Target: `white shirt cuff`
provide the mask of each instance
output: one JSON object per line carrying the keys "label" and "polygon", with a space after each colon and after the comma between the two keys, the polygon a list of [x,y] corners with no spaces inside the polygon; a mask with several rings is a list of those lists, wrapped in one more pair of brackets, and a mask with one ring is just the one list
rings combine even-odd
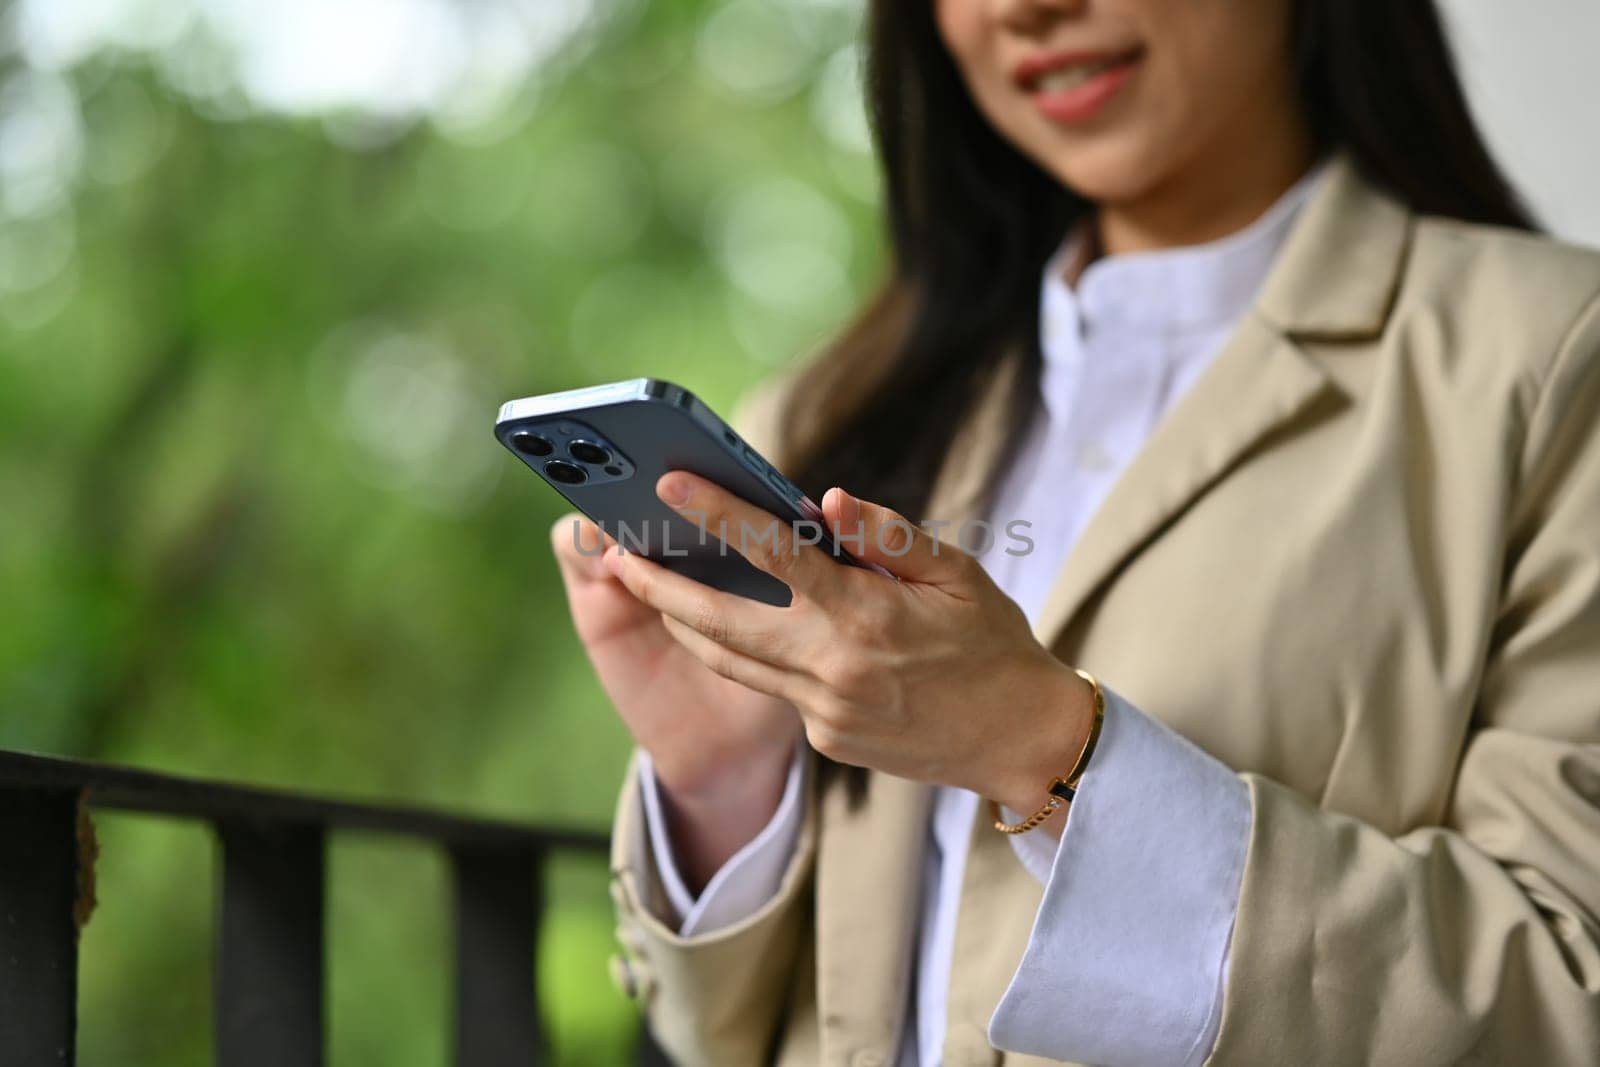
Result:
{"label": "white shirt cuff", "polygon": [[1229,768],[1105,687],[1106,715],[1101,739],[1071,806],[1059,847],[1035,833],[1012,839],[1019,859],[1046,887],[1025,954],[989,1025],[989,1040],[998,1048],[1056,1059],[1118,1067],[1201,1064],[1210,1053],[1219,1030],[1228,951],[1253,815],[1247,786]]}
{"label": "white shirt cuff", "polygon": [[759,833],[735,853],[715,873],[697,899],[689,893],[676,864],[650,755],[641,748],[637,764],[646,828],[658,872],[670,903],[681,918],[678,933],[685,937],[708,933],[731,925],[757,912],[777,891],[794,852],[803,819],[801,800],[806,762],[802,745],[797,744],[777,811]]}

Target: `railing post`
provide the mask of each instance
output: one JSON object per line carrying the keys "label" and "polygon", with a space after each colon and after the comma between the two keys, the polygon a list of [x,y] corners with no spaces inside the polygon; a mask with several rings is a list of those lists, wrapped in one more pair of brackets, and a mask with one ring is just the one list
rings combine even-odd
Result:
{"label": "railing post", "polygon": [[324,1061],[324,834],[319,826],[267,827],[243,824],[223,824],[218,827],[223,859],[215,991],[216,1059],[220,1067],[319,1067]]}
{"label": "railing post", "polygon": [[78,889],[77,794],[68,792],[53,792],[0,788],[0,1061],[19,1064],[68,1065],[75,1061],[77,946],[74,909]]}
{"label": "railing post", "polygon": [[538,924],[543,908],[542,853],[534,850],[482,851],[460,848],[453,851],[456,955],[455,1067],[527,1067],[545,1062],[546,1043],[539,1015],[535,983],[535,958]]}

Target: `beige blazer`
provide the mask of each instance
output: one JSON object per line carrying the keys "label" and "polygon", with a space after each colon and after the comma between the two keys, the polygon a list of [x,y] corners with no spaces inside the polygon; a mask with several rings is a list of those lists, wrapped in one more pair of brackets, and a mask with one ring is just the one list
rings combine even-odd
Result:
{"label": "beige blazer", "polygon": [[[1104,501],[1056,578],[1035,633],[1067,663],[1079,665],[1240,773],[1252,798],[1253,822],[1213,1064],[1600,1064],[1600,256],[1527,235],[1413,215],[1340,160],[1296,223],[1254,307],[1213,363],[1168,413]],[[838,786],[812,790],[798,853],[774,900],[735,927],[685,940],[659,917],[670,913],[642,839],[636,789],[624,787],[615,825],[612,891],[620,913],[618,978],[643,1004],[660,1042],[684,1065],[868,1065],[888,1062],[907,1002],[930,786],[872,773],[866,803],[852,810]],[[945,1063],[957,1066],[1046,1062],[991,1049],[986,1025],[1021,956],[1043,891],[979,815],[963,885],[951,981]],[[927,516],[958,521],[981,508],[1007,418],[1000,380],[950,451]],[[782,394],[769,392],[748,412],[747,433],[770,447]]]}

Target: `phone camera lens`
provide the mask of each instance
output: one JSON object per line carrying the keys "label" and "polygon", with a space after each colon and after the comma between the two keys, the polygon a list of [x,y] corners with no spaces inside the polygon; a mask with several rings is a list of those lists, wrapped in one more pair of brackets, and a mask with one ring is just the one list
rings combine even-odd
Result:
{"label": "phone camera lens", "polygon": [[510,435],[509,441],[513,448],[523,454],[536,457],[550,456],[554,450],[553,444],[543,436],[525,431],[520,431]]}
{"label": "phone camera lens", "polygon": [[612,458],[610,453],[606,448],[588,441],[578,440],[570,443],[568,449],[570,455],[581,462],[596,465],[602,465],[610,463]]}
{"label": "phone camera lens", "polygon": [[552,480],[559,483],[571,485],[583,484],[587,479],[587,474],[583,468],[563,460],[555,459],[545,463],[544,470],[547,476]]}

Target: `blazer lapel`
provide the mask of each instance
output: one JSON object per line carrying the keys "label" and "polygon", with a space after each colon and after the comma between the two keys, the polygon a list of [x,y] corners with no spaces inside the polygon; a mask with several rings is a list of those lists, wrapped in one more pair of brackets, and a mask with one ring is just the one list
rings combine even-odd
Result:
{"label": "blazer lapel", "polygon": [[[913,983],[911,969],[919,926],[924,860],[934,790],[929,785],[874,772],[868,775],[868,798],[855,804],[844,787],[829,788],[823,795],[816,870],[817,998],[822,1034],[822,1063],[848,1063],[859,1050],[876,1050],[887,1062],[900,1033]],[[977,516],[985,501],[988,476],[1005,441],[1005,421],[1020,360],[1007,357],[984,387],[978,406],[958,431],[932,492],[928,515],[950,523],[940,534],[953,545],[959,524]]]}
{"label": "blazer lapel", "polygon": [[1334,385],[1324,370],[1298,348],[1258,320],[1246,319],[1213,363],[1165,415],[1092,516],[1057,575],[1033,629],[1043,644],[1051,646],[1097,589],[1266,435],[1301,415]]}
{"label": "blazer lapel", "polygon": [[1370,338],[1383,328],[1409,240],[1408,211],[1362,180],[1347,157],[1333,158],[1327,178],[1293,227],[1255,305],[1205,371],[1165,415],[1089,521],[1057,575],[1033,629],[1043,644],[1054,647],[1095,592],[1198,498],[1273,434],[1311,413],[1318,403],[1344,396],[1333,374],[1301,346],[1302,340],[1321,340],[1332,359],[1340,343]]}

